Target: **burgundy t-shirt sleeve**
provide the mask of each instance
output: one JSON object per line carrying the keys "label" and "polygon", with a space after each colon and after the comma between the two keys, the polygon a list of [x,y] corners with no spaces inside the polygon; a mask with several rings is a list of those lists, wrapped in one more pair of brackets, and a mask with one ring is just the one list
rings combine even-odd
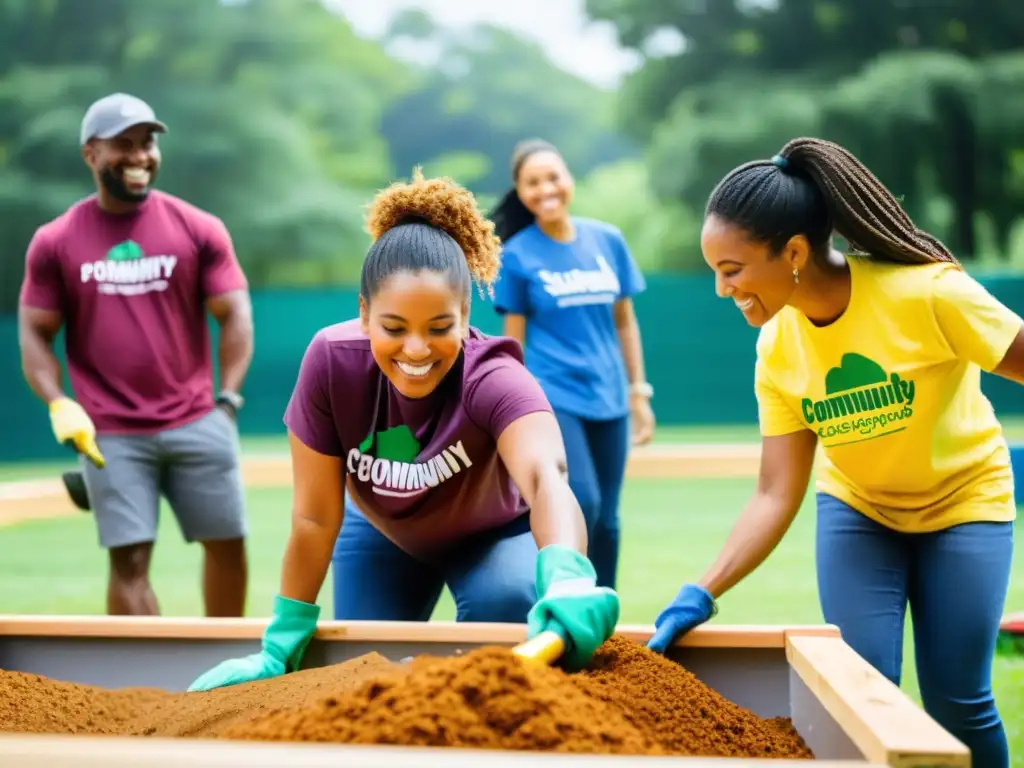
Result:
{"label": "burgundy t-shirt sleeve", "polygon": [[308,447],[321,454],[342,457],[344,453],[332,410],[329,389],[329,360],[330,350],[327,340],[321,332],[316,334],[308,346],[302,360],[296,384],[285,412],[284,421],[287,427]]}
{"label": "burgundy t-shirt sleeve", "polygon": [[61,311],[63,302],[64,290],[61,269],[56,252],[48,235],[41,230],[37,230],[27,249],[25,272],[19,299],[20,305],[54,311]]}
{"label": "burgundy t-shirt sleeve", "polygon": [[223,222],[215,216],[210,216],[204,221],[200,235],[202,245],[201,260],[201,284],[204,297],[209,297],[247,288],[247,280],[237,258],[231,236]]}
{"label": "burgundy t-shirt sleeve", "polygon": [[524,415],[540,411],[553,412],[548,399],[536,380],[523,365],[510,356],[503,355],[493,357],[480,363],[467,379],[464,407],[470,418],[496,440],[508,425]]}

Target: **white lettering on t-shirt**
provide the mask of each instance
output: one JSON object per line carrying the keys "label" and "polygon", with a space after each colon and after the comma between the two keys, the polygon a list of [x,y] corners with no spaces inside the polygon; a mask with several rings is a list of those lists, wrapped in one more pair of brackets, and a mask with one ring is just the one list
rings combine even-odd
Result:
{"label": "white lettering on t-shirt", "polygon": [[361,482],[371,484],[372,491],[379,495],[403,498],[415,496],[428,488],[434,488],[474,465],[460,439],[426,460],[421,462],[412,463],[379,458],[363,453],[356,447],[347,453],[346,466],[348,473]]}
{"label": "white lettering on t-shirt", "polygon": [[81,284],[92,282],[96,283],[98,292],[106,294],[137,295],[157,291],[166,290],[178,262],[177,257],[172,255],[157,255],[122,261],[102,260],[83,263],[80,269]]}
{"label": "white lettering on t-shirt", "polygon": [[575,269],[562,272],[554,272],[547,270],[541,270],[537,273],[546,292],[557,299],[557,303],[559,307],[592,304],[603,304],[612,303],[621,291],[620,282],[615,272],[602,255],[597,255],[598,269]]}

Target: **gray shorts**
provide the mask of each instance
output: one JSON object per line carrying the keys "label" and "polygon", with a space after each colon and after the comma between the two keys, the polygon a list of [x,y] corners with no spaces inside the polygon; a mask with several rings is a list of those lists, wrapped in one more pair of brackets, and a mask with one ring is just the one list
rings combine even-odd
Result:
{"label": "gray shorts", "polygon": [[97,523],[100,546],[109,548],[156,541],[161,494],[167,499],[186,542],[243,538],[247,532],[239,457],[239,442],[236,424],[222,408],[215,408],[211,412],[184,426],[149,435],[110,434],[97,436],[97,444],[107,463],[101,470],[83,458],[84,476],[92,509]]}

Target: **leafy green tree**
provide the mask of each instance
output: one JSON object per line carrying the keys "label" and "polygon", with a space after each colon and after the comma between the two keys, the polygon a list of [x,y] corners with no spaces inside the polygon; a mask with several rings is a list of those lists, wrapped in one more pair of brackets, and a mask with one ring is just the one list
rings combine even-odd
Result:
{"label": "leafy green tree", "polygon": [[621,230],[641,270],[648,274],[659,271],[692,270],[706,269],[700,249],[700,235],[701,221],[692,208],[675,202],[663,202],[654,193],[646,166],[640,159],[629,159],[599,167],[577,183],[573,209],[575,213],[613,224]]}
{"label": "leafy green tree", "polygon": [[468,175],[460,180],[479,194],[494,196],[502,194],[510,184],[509,158],[514,145],[521,139],[538,136],[556,144],[576,174],[584,174],[601,164],[637,153],[614,128],[615,94],[597,88],[551,63],[537,45],[508,31],[483,24],[462,32],[436,29],[422,13],[409,13],[394,21],[388,37],[389,46],[396,46],[404,37],[435,49],[437,62],[426,71],[421,85],[389,105],[380,127],[391,148],[394,162],[401,173],[419,163],[430,169],[456,166]]}
{"label": "leafy green tree", "polygon": [[244,266],[254,285],[353,279],[368,241],[362,222],[363,207],[375,189],[386,183],[393,173],[388,146],[377,127],[386,104],[409,88],[408,67],[388,57],[378,43],[357,38],[346,21],[316,0],[250,0],[238,4],[206,0],[153,0],[143,3],[118,0],[23,2],[3,0],[0,6],[0,207],[5,213],[0,239],[7,257],[0,265],[0,309],[13,307],[23,271],[23,254],[34,229],[92,190],[77,144],[78,128],[84,109],[96,98],[116,90],[132,92],[150,102],[171,129],[161,140],[165,162],[158,185],[222,217],[231,231]]}

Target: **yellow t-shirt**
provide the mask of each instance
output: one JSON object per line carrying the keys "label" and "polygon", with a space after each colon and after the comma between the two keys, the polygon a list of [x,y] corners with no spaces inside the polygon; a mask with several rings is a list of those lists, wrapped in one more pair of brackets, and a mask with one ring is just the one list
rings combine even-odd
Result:
{"label": "yellow t-shirt", "polygon": [[980,370],[991,371],[1001,360],[1022,325],[1022,319],[991,296],[978,282],[952,264],[895,265],[849,256],[852,287],[850,303],[843,315],[828,327],[816,327],[801,313],[788,306],[762,327],[757,344],[755,384],[762,436],[774,436],[811,428],[819,437],[817,489],[832,495],[880,523],[899,531],[928,532],[969,521],[1006,521],[1014,519],[1013,483],[1006,441],[990,403],[980,389]]}

